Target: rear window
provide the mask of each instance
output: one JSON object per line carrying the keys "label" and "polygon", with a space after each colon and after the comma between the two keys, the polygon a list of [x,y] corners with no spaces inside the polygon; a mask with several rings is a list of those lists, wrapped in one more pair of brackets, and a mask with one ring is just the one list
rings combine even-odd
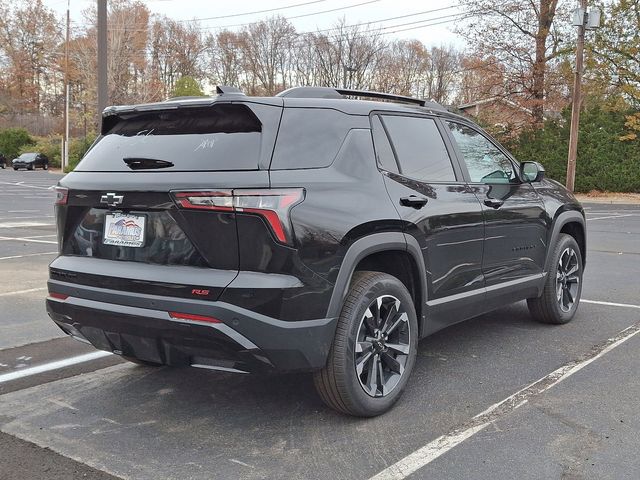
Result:
{"label": "rear window", "polygon": [[349,115],[332,109],[312,108],[285,108],[283,115],[271,168],[275,170],[288,169],[322,168],[331,165],[352,125],[353,121]]}
{"label": "rear window", "polygon": [[123,113],[104,118],[103,135],[75,169],[79,171],[124,171],[141,170],[164,171],[230,170],[257,170],[260,164],[261,154],[273,147],[272,135],[264,133],[276,127],[281,109],[257,104],[254,109],[244,104],[217,104],[212,106],[169,109],[157,111]]}

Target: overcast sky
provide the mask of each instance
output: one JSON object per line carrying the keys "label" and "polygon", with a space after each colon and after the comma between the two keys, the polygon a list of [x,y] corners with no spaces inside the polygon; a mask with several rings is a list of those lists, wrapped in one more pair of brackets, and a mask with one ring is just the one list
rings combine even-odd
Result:
{"label": "overcast sky", "polygon": [[[199,19],[202,27],[213,32],[222,27],[237,29],[238,25],[261,20],[276,14],[286,17],[294,24],[298,32],[312,31],[329,28],[340,18],[345,17],[347,24],[357,24],[367,22],[375,22],[370,26],[379,26],[388,38],[418,39],[428,45],[452,44],[462,48],[464,44],[463,40],[451,30],[462,11],[456,7],[456,0],[315,0],[238,0],[233,2],[216,0],[144,0],[151,12],[162,14],[177,20]],[[94,0],[44,0],[45,4],[54,9],[63,19],[69,1],[72,21],[75,26],[83,24],[82,10],[96,3]]]}

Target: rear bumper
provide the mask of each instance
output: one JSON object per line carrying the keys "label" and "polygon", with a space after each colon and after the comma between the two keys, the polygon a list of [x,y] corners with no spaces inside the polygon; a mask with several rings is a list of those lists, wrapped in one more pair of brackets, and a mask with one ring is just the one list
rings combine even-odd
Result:
{"label": "rear bumper", "polygon": [[[48,283],[49,292],[69,297],[63,299],[49,297],[46,302],[49,315],[66,333],[90,342],[96,348],[147,361],[176,366],[196,366],[221,370],[247,372],[270,371],[278,372],[313,371],[323,367],[335,333],[336,318],[296,321],[282,321],[225,303],[147,295],[85,286],[50,279]],[[171,318],[169,311],[211,317],[221,321],[216,323]]]}

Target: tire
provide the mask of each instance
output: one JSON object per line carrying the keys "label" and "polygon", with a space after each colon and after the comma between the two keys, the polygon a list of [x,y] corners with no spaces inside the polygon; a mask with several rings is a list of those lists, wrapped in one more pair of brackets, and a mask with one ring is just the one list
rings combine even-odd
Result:
{"label": "tire", "polygon": [[576,240],[568,234],[561,234],[553,251],[551,261],[552,266],[545,281],[543,292],[540,297],[526,300],[531,314],[536,321],[549,324],[565,324],[572,320],[578,308],[581,294],[583,269],[582,256]]}
{"label": "tire", "polygon": [[[314,384],[322,400],[330,407],[345,414],[363,417],[377,416],[389,410],[401,395],[415,363],[417,349],[418,327],[414,304],[411,296],[402,282],[390,275],[378,272],[362,271],[354,274],[348,294],[344,302],[337,325],[334,341],[331,347],[325,367],[314,375]],[[356,369],[360,360],[361,375]],[[356,352],[356,343],[361,351]],[[376,318],[381,318],[380,322],[376,322]],[[386,330],[389,336],[384,336]]]}
{"label": "tire", "polygon": [[14,171],[18,171],[18,167],[13,167]]}
{"label": "tire", "polygon": [[164,365],[162,364],[138,359],[134,357],[122,356],[120,357],[127,361],[141,366],[152,367],[160,367]]}
{"label": "tire", "polygon": [[48,164],[46,163],[44,164],[43,165],[43,170],[48,170]]}
{"label": "tire", "polygon": [[33,164],[29,164],[27,168],[29,170],[34,170],[34,166]]}

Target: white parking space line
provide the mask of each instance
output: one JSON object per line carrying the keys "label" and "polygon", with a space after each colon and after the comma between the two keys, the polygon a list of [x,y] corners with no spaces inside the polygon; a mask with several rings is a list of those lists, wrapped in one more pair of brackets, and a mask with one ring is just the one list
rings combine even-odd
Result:
{"label": "white parking space line", "polygon": [[47,252],[37,253],[18,255],[0,257],[0,261],[13,259],[29,257],[48,255],[54,255],[58,253],[58,251],[53,251],[55,252]]}
{"label": "white parking space line", "polygon": [[9,210],[8,213],[36,213],[40,211],[41,210]]}
{"label": "white parking space line", "polygon": [[20,290],[0,293],[0,297],[29,293],[47,290],[47,287],[37,287],[39,288],[35,288]]}
{"label": "white parking space line", "polygon": [[108,356],[113,355],[111,352],[101,351],[96,351],[81,355],[28,368],[0,375],[0,383],[3,383],[26,377],[83,363]]}
{"label": "white parking space line", "polygon": [[49,185],[45,186],[33,185],[25,184],[22,182],[0,182],[0,184],[12,186],[31,188],[48,190],[55,186],[56,185]]}
{"label": "white parking space line", "polygon": [[56,234],[47,234],[43,235],[32,235],[21,237],[0,237],[0,239],[10,240],[19,239],[35,239],[44,238],[55,237],[58,235]]}
{"label": "white parking space line", "polygon": [[588,222],[597,220],[608,219],[620,218],[634,216],[638,216],[638,214],[622,214],[618,215],[613,215],[601,217],[591,218],[587,218]]}
{"label": "white parking space line", "polygon": [[33,238],[23,237],[12,237],[0,236],[0,241],[17,241],[24,242],[37,243],[52,244],[56,244],[57,246],[57,241],[46,240],[42,240]]}
{"label": "white parking space line", "polygon": [[39,215],[37,216],[22,216],[6,217],[0,218],[0,221],[7,221],[7,220],[11,221],[21,219],[19,220],[28,219],[39,219],[52,218],[55,216],[53,215]]}
{"label": "white parking space line", "polygon": [[398,480],[403,479],[432,462],[464,441],[482,430],[497,420],[507,415],[528,402],[530,398],[538,396],[622,344],[640,332],[640,322],[627,328],[594,349],[581,359],[566,364],[473,417],[468,424],[439,437],[390,466],[371,478],[370,480]]}
{"label": "white parking space line", "polygon": [[640,309],[640,305],[628,304],[619,303],[602,301],[591,300],[581,299],[580,302],[584,303],[601,305],[628,308]]}
{"label": "white parking space line", "polygon": [[7,221],[9,222],[0,222],[0,228],[27,228],[31,227],[50,226],[54,226],[54,223],[37,222],[33,222],[21,221],[13,222]]}

